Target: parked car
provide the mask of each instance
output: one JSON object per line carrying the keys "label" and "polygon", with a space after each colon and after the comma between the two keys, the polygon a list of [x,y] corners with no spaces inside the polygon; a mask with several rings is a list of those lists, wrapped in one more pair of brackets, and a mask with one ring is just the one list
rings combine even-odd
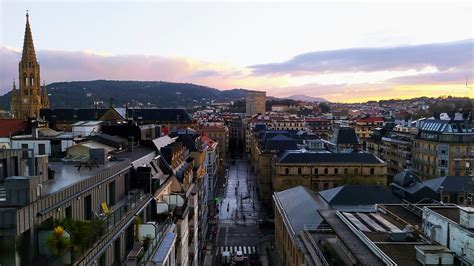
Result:
{"label": "parked car", "polygon": [[237,262],[242,262],[246,259],[245,258],[242,251],[237,251],[235,255],[234,256],[234,261]]}

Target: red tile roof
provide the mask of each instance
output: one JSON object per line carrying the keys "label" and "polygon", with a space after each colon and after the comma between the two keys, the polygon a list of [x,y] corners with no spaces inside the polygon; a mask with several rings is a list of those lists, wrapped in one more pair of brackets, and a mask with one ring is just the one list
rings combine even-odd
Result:
{"label": "red tile roof", "polygon": [[383,122],[384,120],[384,118],[382,117],[368,117],[364,118],[359,118],[354,121],[358,122]]}
{"label": "red tile roof", "polygon": [[201,129],[202,132],[225,132],[226,130],[227,129],[223,126],[203,126]]}
{"label": "red tile roof", "polygon": [[14,119],[0,119],[0,137],[9,137],[10,135],[14,135],[20,133],[25,130],[27,129],[27,124],[24,120]]}

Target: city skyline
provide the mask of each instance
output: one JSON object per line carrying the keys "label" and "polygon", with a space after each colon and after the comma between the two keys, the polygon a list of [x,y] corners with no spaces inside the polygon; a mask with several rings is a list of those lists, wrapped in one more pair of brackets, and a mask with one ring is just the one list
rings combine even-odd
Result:
{"label": "city skyline", "polygon": [[[350,3],[359,13],[346,6],[339,14],[335,12],[342,4],[308,3],[292,5],[288,3],[271,4],[227,3],[223,4],[195,3],[122,3],[115,5],[87,2],[79,7],[77,3],[16,3],[7,1],[2,3],[1,55],[0,94],[8,93],[12,86],[12,79],[17,79],[17,65],[20,57],[24,26],[25,7],[30,9],[30,20],[43,78],[47,82],[103,79],[126,80],[161,80],[173,82],[188,82],[223,89],[241,88],[267,91],[267,95],[280,97],[301,94],[326,98],[331,101],[352,102],[381,99],[447,95],[472,97],[474,91],[466,89],[466,78],[472,81],[474,61],[472,30],[472,3],[446,4],[400,4]],[[317,20],[327,19],[336,13],[339,22],[320,26]],[[401,21],[389,21],[405,8],[410,7]],[[414,14],[424,8],[423,21],[416,23]],[[345,30],[340,26],[348,23],[350,19],[355,19],[352,25]],[[74,10],[79,16],[67,16],[67,9]],[[287,25],[278,19],[288,13]],[[441,13],[450,19],[438,22]],[[90,21],[79,22],[85,13]],[[317,37],[303,35],[314,30]],[[266,35],[261,37],[262,27],[267,27]],[[377,26],[370,25],[375,20],[380,21]],[[126,16],[135,18],[125,23]],[[142,25],[140,30],[133,30],[138,24]],[[309,29],[305,25],[318,25]],[[142,11],[142,17],[134,16]]]}

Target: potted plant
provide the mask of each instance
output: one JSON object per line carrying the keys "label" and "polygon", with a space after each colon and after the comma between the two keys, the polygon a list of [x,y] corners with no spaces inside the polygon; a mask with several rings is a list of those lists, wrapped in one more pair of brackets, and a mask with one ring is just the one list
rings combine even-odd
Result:
{"label": "potted plant", "polygon": [[69,238],[64,235],[65,232],[63,227],[59,226],[56,226],[53,232],[49,238],[48,236],[47,243],[47,244],[54,256],[59,257],[63,255],[69,250],[70,246],[70,242]]}
{"label": "potted plant", "polygon": [[145,236],[143,240],[143,245],[145,252],[148,249],[152,241],[152,239],[151,234],[150,236],[149,234]]}

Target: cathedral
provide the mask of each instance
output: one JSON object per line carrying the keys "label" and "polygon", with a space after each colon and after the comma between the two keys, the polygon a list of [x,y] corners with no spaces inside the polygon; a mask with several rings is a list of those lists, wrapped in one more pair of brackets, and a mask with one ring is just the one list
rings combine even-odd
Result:
{"label": "cathedral", "polygon": [[13,85],[11,103],[11,113],[14,119],[19,119],[38,118],[40,109],[45,108],[49,108],[49,102],[45,84],[43,84],[43,88],[41,90],[40,81],[40,67],[37,61],[33,41],[29,20],[29,15],[26,13],[26,22],[23,49],[21,60],[19,64],[19,87],[18,91],[14,80]]}

